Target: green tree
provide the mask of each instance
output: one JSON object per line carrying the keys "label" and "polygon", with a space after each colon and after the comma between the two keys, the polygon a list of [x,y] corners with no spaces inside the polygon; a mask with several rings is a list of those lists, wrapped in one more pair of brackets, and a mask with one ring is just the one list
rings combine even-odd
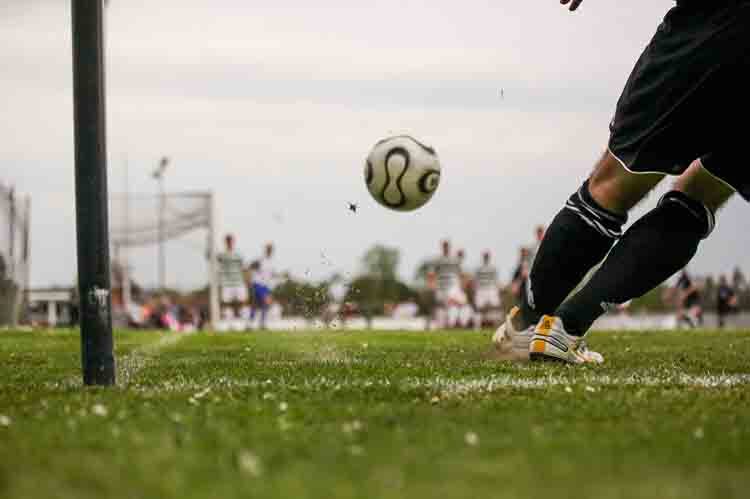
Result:
{"label": "green tree", "polygon": [[417,294],[405,283],[399,280],[397,276],[398,265],[400,260],[399,250],[381,245],[376,245],[368,250],[362,258],[363,273],[352,280],[346,300],[356,304],[358,309],[365,318],[369,319],[376,315],[383,314],[387,305],[415,299]]}
{"label": "green tree", "polygon": [[291,279],[287,279],[274,289],[274,299],[283,306],[284,312],[290,315],[301,315],[309,319],[320,316],[321,312],[329,302],[328,283],[315,284],[301,281],[295,281]]}
{"label": "green tree", "polygon": [[400,262],[400,254],[398,249],[394,248],[390,248],[383,245],[376,245],[367,251],[363,257],[362,261],[364,268],[366,274],[384,280],[396,280],[396,274],[398,266]]}

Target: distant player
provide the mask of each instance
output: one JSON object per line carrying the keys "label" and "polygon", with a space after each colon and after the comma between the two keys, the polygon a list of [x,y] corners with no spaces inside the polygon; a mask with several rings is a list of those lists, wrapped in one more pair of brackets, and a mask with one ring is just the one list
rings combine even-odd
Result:
{"label": "distant player", "polygon": [[530,250],[526,247],[521,247],[519,250],[519,258],[511,279],[511,293],[514,299],[515,303],[519,304],[521,301],[521,296],[523,291],[523,287],[529,275],[530,265]]}
{"label": "distant player", "polygon": [[436,298],[439,308],[443,315],[442,320],[438,320],[442,327],[458,327],[460,318],[461,308],[469,302],[462,288],[460,263],[458,257],[451,255],[451,246],[449,240],[444,240],[441,244],[441,255],[434,261],[432,270],[436,277],[435,281],[436,285]]}
{"label": "distant player", "polygon": [[[747,165],[745,121],[750,109],[750,0],[678,1],[665,17],[632,72],[620,98],[611,125],[607,149],[591,173],[549,225],[533,263],[519,310],[514,309],[493,338],[502,352],[519,347],[525,339],[529,358],[536,360],[557,360],[571,363],[602,362],[604,357],[587,349],[583,337],[596,319],[610,308],[647,293],[687,265],[714,227],[716,213],[736,191],[750,201],[750,170]],[[622,233],[629,212],[667,175],[680,175],[671,190],[661,197],[656,206]],[[577,293],[564,301],[592,267],[604,261]],[[575,11],[583,0],[559,0]],[[534,209],[535,196],[528,196],[530,210]]]}
{"label": "distant player", "polygon": [[246,283],[244,278],[243,265],[243,258],[235,249],[235,240],[232,234],[225,235],[225,251],[217,255],[218,271],[218,277],[223,315],[227,318],[232,319],[239,318],[241,313],[241,308],[246,304],[248,297]]}
{"label": "distant player", "polygon": [[701,304],[701,297],[700,290],[686,270],[683,270],[678,279],[675,286],[675,292],[677,304],[677,322],[678,326],[684,322],[691,328],[697,327],[703,324],[703,312]]}
{"label": "distant player", "polygon": [[719,279],[719,284],[717,290],[717,295],[716,299],[717,305],[717,313],[718,327],[722,329],[725,325],[726,319],[728,315],[736,311],[737,303],[738,302],[736,292],[729,284],[726,276],[721,275]]}
{"label": "distant player", "polygon": [[458,316],[456,327],[465,328],[469,327],[474,319],[474,309],[469,299],[471,288],[473,284],[471,275],[466,272],[465,262],[466,258],[466,253],[464,249],[460,249],[456,251],[456,257],[458,261],[459,279],[461,291],[463,292],[465,303],[459,307]]}
{"label": "distant player", "polygon": [[538,250],[544,237],[545,229],[544,225],[538,225],[535,229],[535,239],[533,244],[529,250],[528,259],[531,264],[535,258]]}
{"label": "distant player", "polygon": [[492,312],[496,312],[501,308],[500,289],[498,278],[498,272],[495,266],[490,263],[491,257],[489,251],[482,252],[482,264],[476,271],[474,280],[475,286],[475,296],[474,301],[476,309],[479,313],[479,325],[482,326],[488,324],[491,316]]}
{"label": "distant player", "polygon": [[260,329],[265,329],[268,310],[273,302],[272,296],[272,292],[277,276],[273,263],[274,247],[272,243],[267,243],[264,249],[264,254],[254,263],[252,271],[252,279],[254,298],[251,313],[251,320],[254,320],[258,311],[260,311],[259,324]]}

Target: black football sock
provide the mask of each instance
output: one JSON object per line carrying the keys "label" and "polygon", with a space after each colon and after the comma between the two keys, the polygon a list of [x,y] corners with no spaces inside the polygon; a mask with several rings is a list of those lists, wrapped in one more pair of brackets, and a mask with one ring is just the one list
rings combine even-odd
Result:
{"label": "black football sock", "polygon": [[596,319],[612,306],[641,296],[655,287],[686,266],[696,252],[700,241],[709,235],[714,225],[714,214],[702,204],[677,191],[671,191],[663,196],[655,209],[646,214],[629,228],[620,241],[612,250],[602,265],[582,289],[559,307],[555,314],[561,318],[567,332],[574,335],[584,335]]}
{"label": "black football sock", "polygon": [[622,234],[621,229],[627,218],[625,215],[616,214],[599,206],[589,193],[588,180],[569,199],[564,207],[555,217],[546,232],[532,264],[529,278],[525,281],[521,299],[521,322],[520,327],[524,328],[537,323],[543,314],[552,314],[561,303],[580,282],[591,268],[602,260],[615,242]]}

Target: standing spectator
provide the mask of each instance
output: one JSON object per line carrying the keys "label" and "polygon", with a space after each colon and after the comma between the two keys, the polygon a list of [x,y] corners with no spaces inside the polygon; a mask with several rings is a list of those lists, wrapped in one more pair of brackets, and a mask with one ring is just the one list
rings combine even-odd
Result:
{"label": "standing spectator", "polygon": [[737,298],[735,290],[729,285],[728,281],[724,275],[721,275],[719,279],[719,285],[717,291],[717,306],[718,328],[724,328],[726,317],[731,313],[736,310],[737,302]]}

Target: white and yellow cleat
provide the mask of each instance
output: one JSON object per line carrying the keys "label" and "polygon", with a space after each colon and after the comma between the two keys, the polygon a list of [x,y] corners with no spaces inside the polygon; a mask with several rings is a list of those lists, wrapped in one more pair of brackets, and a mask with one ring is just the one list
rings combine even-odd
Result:
{"label": "white and yellow cleat", "polygon": [[562,320],[558,317],[544,315],[536,327],[529,345],[529,360],[552,360],[575,364],[591,363],[600,364],[605,360],[602,355],[588,349],[582,337],[570,335],[565,331]]}
{"label": "white and yellow cleat", "polygon": [[493,343],[499,354],[502,360],[506,360],[529,361],[529,345],[534,332],[533,326],[523,330],[517,330],[513,322],[517,315],[520,311],[519,307],[515,306],[508,312],[504,323],[497,329],[492,338]]}

